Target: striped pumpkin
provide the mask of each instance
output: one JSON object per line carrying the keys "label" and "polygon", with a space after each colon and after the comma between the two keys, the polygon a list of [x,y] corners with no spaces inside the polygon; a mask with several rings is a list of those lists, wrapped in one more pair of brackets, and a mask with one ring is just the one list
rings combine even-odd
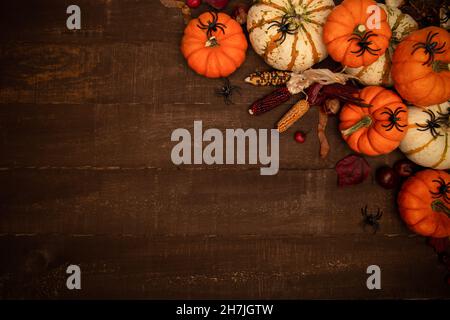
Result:
{"label": "striped pumpkin", "polygon": [[[400,145],[401,151],[412,161],[422,166],[437,169],[450,169],[450,155],[449,142],[450,126],[449,119],[450,103],[446,102],[442,104],[431,106],[426,109],[417,107],[409,107],[409,124],[407,133]],[[435,125],[434,132],[430,127]]]}
{"label": "striped pumpkin", "polygon": [[399,9],[392,7],[388,7],[383,4],[377,4],[387,13],[388,23],[392,30],[392,38],[388,50],[376,61],[369,66],[356,68],[347,68],[345,73],[358,77],[364,85],[380,85],[390,87],[394,85],[391,75],[392,56],[396,46],[401,41],[410,33],[418,29],[418,24],[411,16],[402,13]]}
{"label": "striped pumpkin", "polygon": [[249,10],[247,21],[247,27],[251,44],[258,55],[262,56],[266,62],[275,69],[299,72],[303,71],[326,58],[328,54],[322,39],[322,29],[328,15],[334,7],[334,0],[259,0]]}

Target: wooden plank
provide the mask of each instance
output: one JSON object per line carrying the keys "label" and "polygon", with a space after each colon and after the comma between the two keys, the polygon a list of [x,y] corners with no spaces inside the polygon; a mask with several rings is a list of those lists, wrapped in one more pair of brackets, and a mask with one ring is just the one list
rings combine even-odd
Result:
{"label": "wooden plank", "polygon": [[[329,237],[321,234],[310,236],[244,237],[161,237],[111,236],[88,236],[84,237],[61,235],[33,236],[0,236],[3,276],[0,280],[0,293],[2,298],[188,298],[208,299],[223,298],[321,299],[326,298],[417,298],[426,297],[441,298],[448,297],[448,289],[443,281],[444,269],[438,263],[432,250],[424,245],[422,239],[401,237],[391,238],[362,235]],[[65,288],[66,266],[73,263],[80,265],[82,272],[82,290],[69,291]],[[371,264],[378,264],[382,271],[382,290],[369,291],[364,284],[367,278],[366,269]]]}
{"label": "wooden plank", "polygon": [[[241,82],[248,73],[269,68],[251,49],[244,65],[230,77],[233,84],[241,86],[241,94],[233,97],[235,105],[227,106],[213,92],[223,82],[201,78],[188,68],[179,50],[183,27],[179,10],[165,8],[157,1],[135,0],[80,0],[83,27],[82,31],[68,32],[65,27],[65,9],[72,2],[52,0],[29,1],[17,0],[0,3],[0,170],[0,298],[405,298],[449,298],[449,292],[443,281],[445,271],[421,237],[411,235],[399,218],[395,208],[395,192],[382,190],[370,179],[360,186],[341,189],[336,187],[335,163],[350,152],[338,134],[336,118],[331,120],[328,130],[332,150],[327,160],[318,159],[318,143],[314,131],[317,124],[317,110],[313,110],[280,140],[281,171],[277,176],[265,177],[259,175],[259,166],[174,166],[170,160],[170,133],[177,128],[192,128],[193,120],[202,120],[205,127],[226,128],[271,128],[295,99],[260,118],[247,115],[248,105],[273,89],[252,87]],[[362,229],[359,209],[366,204],[374,211],[378,206],[384,211],[380,232],[374,235]],[[83,291],[71,293],[65,289],[65,267],[72,262],[82,266]],[[382,291],[371,292],[365,288],[366,268],[370,263],[382,266]],[[373,168],[395,161],[401,154],[394,154],[370,159]],[[292,133],[296,128],[309,132],[307,142],[300,146],[292,141]]]}
{"label": "wooden plank", "polygon": [[[44,105],[22,104],[0,105],[0,126],[1,130],[0,149],[0,167],[6,168],[23,167],[78,167],[82,166],[101,167],[113,166],[131,168],[148,167],[175,168],[171,160],[171,150],[177,144],[170,139],[173,130],[180,128],[187,128],[193,136],[193,125],[195,120],[201,120],[204,128],[219,128],[224,134],[226,129],[273,128],[276,122],[290,106],[282,106],[267,114],[257,117],[248,115],[244,106],[224,106],[219,99],[217,105],[162,104],[156,105],[151,104],[71,105],[48,104]],[[338,119],[334,117],[330,118],[327,131],[331,149],[328,159],[320,159],[319,154],[319,144],[316,132],[318,117],[317,109],[313,108],[287,132],[280,136],[280,168],[293,169],[332,169],[339,160],[352,152],[341,138],[338,129]],[[389,155],[368,159],[374,168],[387,163],[391,164],[401,156],[400,151]],[[298,144],[293,139],[294,132],[300,129],[308,133],[305,144]],[[182,166],[178,168],[199,168],[218,169],[222,166],[197,165],[199,166]],[[261,165],[241,165],[232,167],[243,169],[248,168],[258,169]]]}
{"label": "wooden plank", "polygon": [[360,209],[367,204],[372,211],[379,207],[384,211],[379,235],[372,236],[371,229],[365,230],[368,237],[392,237],[410,234],[400,219],[395,209],[395,196],[393,192],[384,190],[369,181],[359,186],[337,189],[335,173],[331,170],[282,171],[277,176],[260,176],[258,170],[163,170],[159,169],[125,170],[105,168],[101,170],[18,170],[0,171],[0,206],[2,213],[0,224],[0,233],[17,233],[108,234],[157,235],[274,235],[329,235],[336,234],[343,235],[364,234],[360,224],[362,219]]}
{"label": "wooden plank", "polygon": [[3,1],[0,5],[0,37],[3,43],[10,42],[47,43],[86,44],[96,45],[107,42],[138,43],[150,43],[156,41],[166,41],[181,37],[184,27],[184,22],[180,10],[166,8],[157,0],[148,1],[144,0],[80,0],[76,2],[81,10],[81,30],[67,30],[66,21],[69,16],[66,12],[67,7],[75,3],[66,0],[17,0],[15,1]]}
{"label": "wooden plank", "polygon": [[[189,69],[180,51],[177,39],[170,43],[154,42],[146,44],[108,44],[91,46],[87,45],[5,44],[0,49],[0,102],[6,103],[67,104],[100,103],[151,103],[158,106],[162,104],[200,104],[206,107],[216,104],[226,105],[215,94],[215,90],[224,84],[222,80],[207,79],[199,76]],[[243,79],[253,71],[269,69],[253,51],[249,51],[247,62],[230,77],[233,84],[242,87],[241,94],[237,94],[232,98],[236,104],[250,105],[255,100],[273,90],[273,88],[257,88],[243,83]]]}

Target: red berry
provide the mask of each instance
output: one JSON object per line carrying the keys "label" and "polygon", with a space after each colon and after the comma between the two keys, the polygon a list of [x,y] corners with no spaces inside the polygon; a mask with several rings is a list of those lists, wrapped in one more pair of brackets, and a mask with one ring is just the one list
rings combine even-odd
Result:
{"label": "red berry", "polygon": [[304,143],[306,139],[306,135],[302,132],[301,131],[297,131],[296,133],[295,131],[294,137],[295,141],[299,143]]}
{"label": "red berry", "polygon": [[196,8],[200,6],[202,2],[202,0],[187,0],[185,1],[187,6],[191,8]]}

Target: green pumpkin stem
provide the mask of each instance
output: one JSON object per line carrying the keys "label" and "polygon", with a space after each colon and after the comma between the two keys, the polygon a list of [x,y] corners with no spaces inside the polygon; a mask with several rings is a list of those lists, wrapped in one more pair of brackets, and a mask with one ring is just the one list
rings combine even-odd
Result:
{"label": "green pumpkin stem", "polygon": [[341,130],[341,132],[344,136],[348,136],[361,129],[361,128],[368,127],[372,125],[372,119],[370,115],[366,115],[358,122],[351,127],[347,129],[343,130]]}
{"label": "green pumpkin stem", "polygon": [[450,64],[446,63],[447,62],[440,61],[436,60],[438,61],[434,61],[432,65],[433,71],[439,73],[439,72],[450,71]]}
{"label": "green pumpkin stem", "polygon": [[433,210],[437,212],[442,212],[446,214],[446,215],[450,217],[450,209],[440,200],[434,200],[431,204],[432,211]]}

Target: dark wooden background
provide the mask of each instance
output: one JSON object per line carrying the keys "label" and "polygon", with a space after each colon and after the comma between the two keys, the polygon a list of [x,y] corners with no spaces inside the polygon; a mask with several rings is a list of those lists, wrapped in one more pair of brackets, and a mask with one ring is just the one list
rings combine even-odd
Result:
{"label": "dark wooden background", "polygon": [[[170,159],[172,131],[177,128],[192,128],[194,120],[203,120],[204,127],[227,128],[271,128],[290,104],[259,117],[247,115],[248,104],[271,90],[244,85],[243,78],[251,72],[268,68],[250,49],[247,62],[229,79],[242,88],[242,95],[234,97],[235,105],[227,106],[212,92],[222,81],[201,78],[188,69],[179,49],[184,23],[179,9],[166,9],[156,0],[77,0],[82,12],[82,30],[67,31],[65,9],[74,1],[48,0],[16,0],[0,3],[0,298],[449,298],[450,289],[444,282],[445,271],[423,238],[411,234],[401,221],[395,208],[395,192],[383,190],[370,179],[361,185],[342,189],[337,187],[334,164],[351,152],[337,133],[337,119],[331,119],[327,130],[332,149],[327,160],[320,160],[315,130],[319,114],[315,108],[280,140],[280,173],[275,176],[259,176],[259,166],[174,166]],[[375,235],[362,231],[360,208],[367,204],[372,211],[379,207],[384,211],[380,232]],[[68,264],[79,264],[82,271],[82,291],[68,291],[65,285]],[[382,290],[370,291],[366,288],[366,268],[373,263],[382,268]],[[402,155],[395,153],[369,160],[373,168],[392,163]],[[291,135],[298,128],[311,131],[304,145],[295,144]]]}

